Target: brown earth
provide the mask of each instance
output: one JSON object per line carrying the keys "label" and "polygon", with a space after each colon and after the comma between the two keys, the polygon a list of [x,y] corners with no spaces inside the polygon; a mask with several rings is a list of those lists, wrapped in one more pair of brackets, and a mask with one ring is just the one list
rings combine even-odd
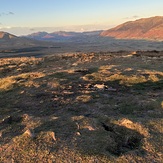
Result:
{"label": "brown earth", "polygon": [[120,39],[140,39],[157,40],[163,40],[163,16],[155,16],[157,17],[145,18],[134,21],[127,22],[116,27],[108,30],[101,33],[101,36],[105,36],[114,37]]}

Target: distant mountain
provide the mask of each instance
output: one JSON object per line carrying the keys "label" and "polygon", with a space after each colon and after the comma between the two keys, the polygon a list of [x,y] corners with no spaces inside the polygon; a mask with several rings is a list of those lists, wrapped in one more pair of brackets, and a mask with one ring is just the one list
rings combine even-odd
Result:
{"label": "distant mountain", "polygon": [[155,16],[157,17],[145,18],[134,21],[130,21],[120,25],[116,27],[102,32],[101,35],[101,36],[105,36],[112,37],[120,39],[140,39],[157,40],[163,40],[163,16]]}
{"label": "distant mountain", "polygon": [[0,31],[0,51],[7,49],[20,48],[28,47],[43,46],[45,45],[46,47],[47,43],[45,42],[39,41],[28,38],[23,37],[19,37],[12,34],[6,32]]}
{"label": "distant mountain", "polygon": [[17,36],[10,34],[6,32],[0,31],[0,40],[6,40],[13,39],[17,38]]}
{"label": "distant mountain", "polygon": [[86,37],[99,36],[102,31],[101,29],[101,31],[97,31],[85,32],[68,32],[62,31],[50,33],[45,32],[41,32],[33,33],[29,35],[25,36],[25,37],[37,40],[50,41],[71,41],[85,39]]}

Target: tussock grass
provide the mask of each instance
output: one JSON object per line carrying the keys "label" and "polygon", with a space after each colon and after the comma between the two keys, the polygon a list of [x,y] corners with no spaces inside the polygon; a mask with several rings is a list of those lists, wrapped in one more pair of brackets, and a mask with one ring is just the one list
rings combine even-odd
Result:
{"label": "tussock grass", "polygon": [[[98,54],[94,53],[84,54],[76,53],[78,54],[67,54],[47,57],[43,59],[37,58],[18,58],[0,59],[0,162],[79,162],[83,163],[92,162],[127,162],[156,162],[161,163],[163,156],[162,150],[163,120],[163,103],[162,99],[163,77],[162,67],[160,60],[157,60],[145,62],[140,56],[133,55],[125,57],[125,54],[121,55],[115,55],[112,53]],[[103,86],[102,90],[96,86]]]}
{"label": "tussock grass", "polygon": [[33,82],[35,81],[32,80],[46,76],[42,73],[37,72],[33,72],[31,73],[23,73],[16,76],[13,76],[1,78],[0,83],[0,89],[1,91],[10,90],[14,88],[14,85],[16,88],[16,84],[18,86],[23,85],[27,87],[29,87],[33,85],[35,85],[37,88],[37,84]]}
{"label": "tussock grass", "polygon": [[79,95],[81,96],[77,96],[76,99],[77,102],[84,102],[82,103],[89,102],[91,100],[91,96],[89,95]]}
{"label": "tussock grass", "polygon": [[5,77],[7,78],[2,78],[0,81],[0,89],[1,91],[8,90],[12,89],[13,88],[15,83],[16,83],[16,79],[15,81],[12,77]]}

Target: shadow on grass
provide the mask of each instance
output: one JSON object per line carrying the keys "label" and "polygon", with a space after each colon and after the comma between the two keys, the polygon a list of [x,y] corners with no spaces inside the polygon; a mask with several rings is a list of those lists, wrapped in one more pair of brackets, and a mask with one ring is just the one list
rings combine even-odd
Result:
{"label": "shadow on grass", "polygon": [[146,91],[150,92],[148,91],[155,91],[160,90],[160,92],[163,88],[163,80],[160,80],[155,82],[149,81],[146,82],[135,84],[131,87],[136,90],[141,90],[146,92]]}
{"label": "shadow on grass", "polygon": [[[73,116],[83,116],[83,121],[87,119],[95,121],[94,115],[91,115],[86,106],[95,107],[96,105],[93,98],[91,98],[86,102],[76,100],[78,96],[84,95],[101,94],[105,93],[115,97],[123,95],[126,93],[130,94],[131,90],[140,91],[142,96],[150,92],[159,91],[163,89],[163,80],[156,82],[151,82],[151,81],[143,83],[135,84],[130,87],[120,84],[120,80],[110,81],[102,82],[104,81],[93,81],[91,82],[82,80],[81,77],[90,71],[77,71],[74,73],[70,74],[66,72],[60,73],[55,73],[51,75],[36,79],[34,81],[45,81],[49,78],[61,79],[59,87],[50,88],[46,82],[45,82],[38,87],[25,87],[21,86],[14,88],[9,91],[0,92],[0,100],[2,115],[1,113],[2,124],[1,130],[6,130],[3,135],[4,139],[8,137],[7,133],[13,138],[21,133],[25,126],[22,126],[21,121],[16,121],[13,117],[16,115],[19,119],[24,113],[34,117],[39,117],[44,118],[45,116],[47,120],[43,120],[41,125],[33,129],[36,133],[52,131],[55,132],[58,145],[65,143],[68,147],[73,148],[87,155],[93,155],[106,154],[108,153],[115,156],[119,156],[132,151],[139,150],[140,155],[143,153],[142,142],[144,136],[136,131],[123,126],[117,125],[113,123],[105,123],[101,121],[93,128],[80,128],[80,120],[75,121],[71,120]],[[93,85],[97,83],[101,84],[103,83],[118,90],[115,92],[111,92],[103,90],[102,91],[97,89],[87,88],[88,83],[89,84]],[[46,116],[53,116],[57,117],[56,120],[49,120]],[[122,109],[119,113],[125,117],[125,113]],[[79,108],[85,104],[85,109],[81,110]],[[5,118],[9,116],[12,118]],[[98,101],[102,103],[104,101]],[[134,110],[138,108],[135,107]]]}
{"label": "shadow on grass", "polygon": [[132,151],[139,150],[141,155],[143,151],[146,152],[141,147],[144,136],[137,132],[137,131],[118,125],[112,123],[108,123],[100,122],[96,128],[91,130],[90,128],[81,128],[80,130],[80,125],[81,121],[85,121],[84,117],[82,120],[76,121],[72,121],[72,118],[64,117],[58,117],[58,119],[44,123],[42,125],[35,129],[35,132],[50,131],[55,131],[55,135],[57,140],[58,145],[65,144],[68,148],[73,148],[81,153],[85,155],[101,155],[106,154],[106,155],[110,154],[115,156],[119,156],[129,152]]}

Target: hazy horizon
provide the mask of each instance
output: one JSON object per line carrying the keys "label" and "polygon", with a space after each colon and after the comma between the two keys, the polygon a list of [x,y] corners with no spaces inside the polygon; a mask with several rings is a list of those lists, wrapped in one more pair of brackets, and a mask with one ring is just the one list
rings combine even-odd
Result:
{"label": "hazy horizon", "polygon": [[106,25],[97,28],[96,26],[90,25],[82,26],[82,25],[80,26],[76,26],[60,27],[32,27],[34,28],[26,27],[18,27],[4,28],[0,28],[0,32],[1,31],[7,32],[18,36],[28,35],[34,33],[41,32],[45,32],[50,33],[63,31],[68,32],[86,32],[106,30],[109,28],[115,27],[113,26],[104,26]]}
{"label": "hazy horizon", "polygon": [[125,1],[117,0],[81,0],[68,0],[70,1],[62,0],[53,0],[55,1],[48,0],[44,1],[44,0],[35,1],[31,0],[26,1],[24,0],[0,0],[1,5],[0,18],[0,30],[11,33],[17,35],[24,35],[40,31],[52,32],[59,31],[74,31],[78,32],[99,30],[103,30],[111,28],[119,24],[137,19],[163,15],[163,9],[162,11],[163,1],[161,0],[157,0],[157,2],[152,0],[123,0]]}

